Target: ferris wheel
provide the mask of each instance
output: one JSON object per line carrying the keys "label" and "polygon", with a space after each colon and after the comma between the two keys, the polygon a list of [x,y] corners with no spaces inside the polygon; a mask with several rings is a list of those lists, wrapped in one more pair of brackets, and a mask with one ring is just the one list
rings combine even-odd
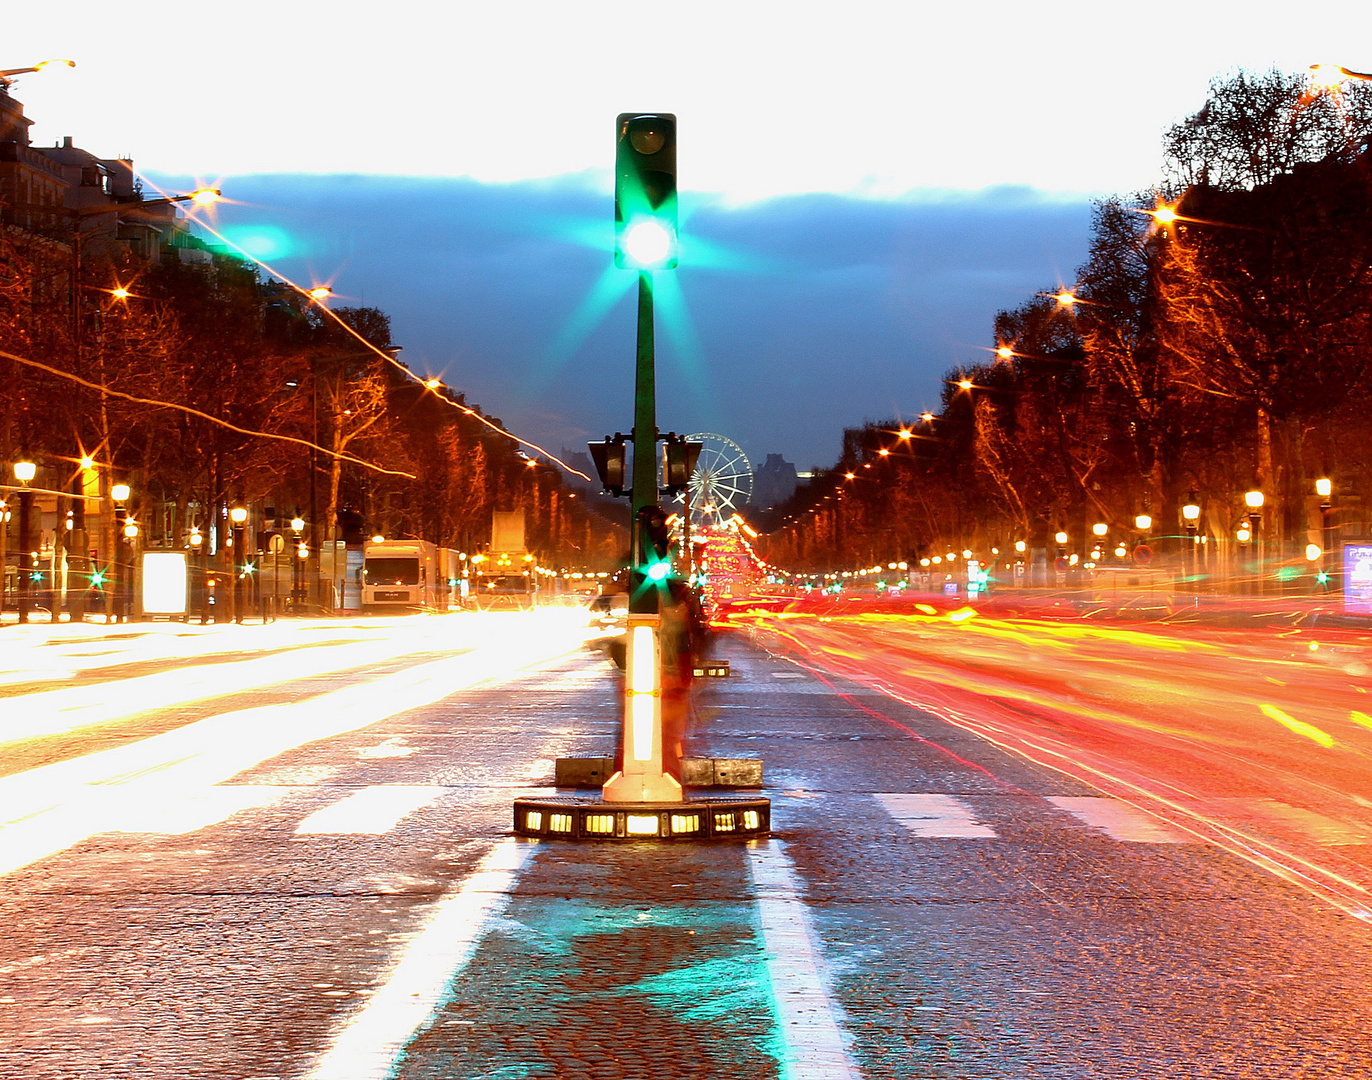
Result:
{"label": "ferris wheel", "polygon": [[727,437],[712,433],[694,433],[686,436],[687,441],[701,443],[702,449],[689,482],[689,492],[692,523],[703,526],[717,525],[731,517],[749,501],[753,490],[753,469],[742,448]]}

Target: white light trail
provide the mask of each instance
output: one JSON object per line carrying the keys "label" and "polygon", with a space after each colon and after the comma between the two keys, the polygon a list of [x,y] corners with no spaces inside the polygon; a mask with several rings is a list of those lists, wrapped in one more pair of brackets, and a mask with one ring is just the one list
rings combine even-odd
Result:
{"label": "white light trail", "polygon": [[379,664],[414,652],[452,651],[479,646],[490,617],[475,615],[416,620],[413,626],[398,626],[382,637],[318,647],[305,637],[296,638],[296,644],[310,646],[249,660],[183,667],[124,680],[17,695],[4,699],[4,717],[0,722],[0,744],[38,736],[58,734],[158,710],[353,668]]}
{"label": "white light trail", "polygon": [[110,829],[142,807],[174,804],[298,746],[358,730],[393,716],[434,703],[478,683],[501,679],[556,658],[583,643],[588,632],[576,614],[550,613],[547,617],[505,616],[481,621],[485,644],[473,650],[300,701],[223,713],[137,742],[0,778],[0,873],[7,873]]}

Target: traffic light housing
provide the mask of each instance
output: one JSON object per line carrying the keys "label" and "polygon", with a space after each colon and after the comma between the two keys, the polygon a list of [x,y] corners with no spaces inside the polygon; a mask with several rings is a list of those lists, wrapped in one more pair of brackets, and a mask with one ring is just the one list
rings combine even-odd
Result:
{"label": "traffic light housing", "polygon": [[616,267],[643,270],[669,269],[677,266],[677,220],[676,119],[674,114],[647,114],[625,113],[617,117],[615,200],[616,228],[615,261]]}
{"label": "traffic light housing", "polygon": [[664,442],[663,467],[663,487],[668,493],[676,494],[686,490],[704,444],[689,442],[673,433],[669,433]]}
{"label": "traffic light housing", "polygon": [[671,568],[669,554],[672,537],[667,515],[661,506],[646,506],[639,510],[638,517],[643,564],[640,570],[653,583],[661,583],[669,576]]}
{"label": "traffic light housing", "polygon": [[602,442],[588,442],[588,448],[596,468],[603,490],[616,497],[624,496],[627,480],[626,453],[626,443],[623,434],[618,433],[612,438],[608,437]]}

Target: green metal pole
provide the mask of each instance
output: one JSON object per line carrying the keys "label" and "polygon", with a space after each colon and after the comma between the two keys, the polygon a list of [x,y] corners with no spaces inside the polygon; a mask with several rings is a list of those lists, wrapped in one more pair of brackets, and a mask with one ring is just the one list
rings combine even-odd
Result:
{"label": "green metal pole", "polygon": [[[646,545],[639,526],[639,511],[658,504],[658,486],[656,466],[655,366],[653,288],[651,271],[639,271],[635,406],[633,434],[633,467],[631,501],[632,564],[639,568],[647,562]],[[656,589],[647,589],[639,596],[631,598],[631,612],[655,613],[657,609]]]}

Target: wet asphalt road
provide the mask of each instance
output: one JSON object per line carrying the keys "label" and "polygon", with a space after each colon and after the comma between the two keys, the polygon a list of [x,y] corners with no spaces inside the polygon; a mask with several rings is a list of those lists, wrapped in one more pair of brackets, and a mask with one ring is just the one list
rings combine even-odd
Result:
{"label": "wet asphalt road", "polygon": [[[577,648],[525,671],[444,694],[444,656],[431,651],[371,671],[352,669],[142,716],[83,741],[80,733],[0,747],[6,780],[193,727],[231,710],[280,706],[261,727],[265,756],[221,779],[211,766],[186,774],[189,750],[93,783],[65,810],[51,850],[7,873],[0,906],[0,1077],[308,1077],[797,1077],[1357,1077],[1372,1074],[1372,928],[1224,853],[1160,830],[1108,799],[881,694],[813,676],[737,636],[718,637],[713,651],[733,664],[732,678],[697,683],[691,751],[701,756],[764,757],[776,836],[762,845],[578,845],[511,840],[510,800],[550,783],[555,756],[606,753],[616,724],[616,673],[595,653]],[[378,719],[295,742],[280,735],[307,701],[328,699],[365,711],[378,676],[411,680],[424,703],[405,709],[404,682],[377,696]],[[255,730],[206,728],[208,764],[231,769]],[[24,833],[14,820],[0,831],[0,859]]]}

